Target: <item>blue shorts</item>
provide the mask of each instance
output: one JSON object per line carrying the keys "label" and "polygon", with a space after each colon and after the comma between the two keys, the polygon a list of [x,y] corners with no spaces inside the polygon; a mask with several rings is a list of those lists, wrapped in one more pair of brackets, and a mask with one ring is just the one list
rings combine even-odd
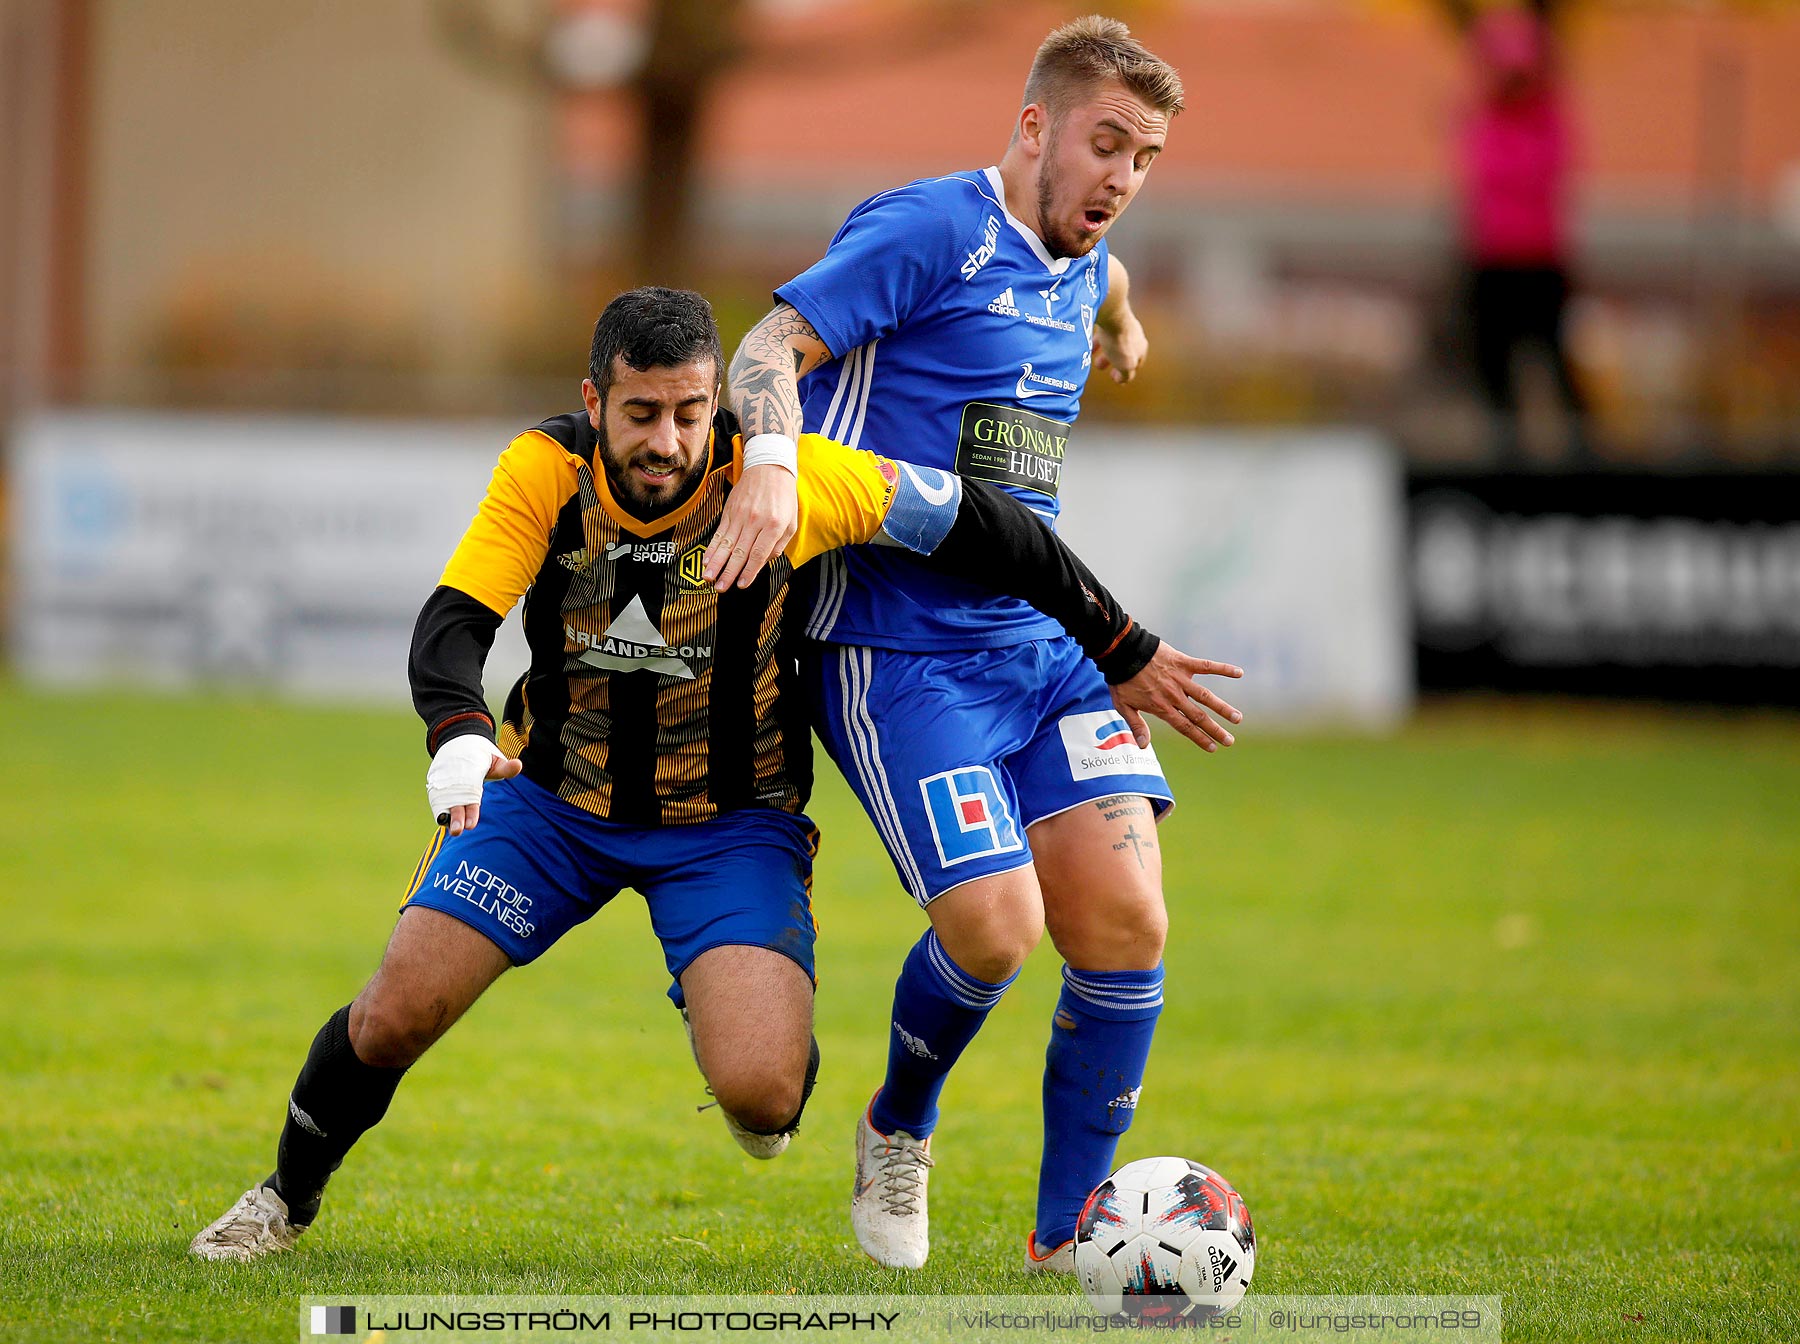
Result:
{"label": "blue shorts", "polygon": [[815,929],[809,898],[819,835],[807,817],[764,808],[733,811],[706,822],[655,827],[625,825],[598,818],[521,776],[485,785],[477,827],[453,838],[440,829],[420,861],[403,907],[422,906],[451,916],[489,937],[517,966],[532,962],[569,930],[592,916],[627,886],[643,894],[673,982],[668,996],[681,1007],[680,973],[703,952],[725,944],[765,947],[788,956],[813,978]]}
{"label": "blue shorts", "polygon": [[1025,831],[1034,823],[1090,801],[1124,793],[1147,796],[1160,818],[1174,803],[1153,749],[1140,749],[1114,708],[1104,679],[1071,638],[1057,638],[980,651],[917,653],[850,645],[808,644],[801,666],[820,738],[869,813],[904,886],[921,905],[970,880],[1027,866],[1033,861]]}

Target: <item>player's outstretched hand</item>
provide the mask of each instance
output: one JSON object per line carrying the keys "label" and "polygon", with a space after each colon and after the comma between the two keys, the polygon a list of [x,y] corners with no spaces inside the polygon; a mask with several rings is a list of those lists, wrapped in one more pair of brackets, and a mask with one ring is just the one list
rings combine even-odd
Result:
{"label": "player's outstretched hand", "polygon": [[522,768],[521,760],[504,756],[494,744],[480,734],[463,734],[443,743],[433,757],[426,779],[429,803],[433,815],[452,837],[477,827],[483,783],[488,780],[508,779],[519,774]]}
{"label": "player's outstretched hand", "polygon": [[1235,740],[1226,727],[1206,711],[1233,724],[1242,723],[1242,713],[1194,679],[1199,676],[1243,677],[1243,670],[1234,665],[1193,657],[1162,641],[1150,662],[1136,676],[1111,688],[1113,702],[1133,732],[1139,747],[1149,747],[1151,738],[1143,713],[1154,714],[1206,751],[1213,752],[1221,746],[1232,746]]}
{"label": "player's outstretched hand", "polygon": [[797,480],[794,473],[779,464],[768,463],[746,467],[728,499],[713,538],[705,554],[703,576],[719,592],[727,591],[735,580],[739,587],[747,587],[770,559],[782,551],[797,531]]}

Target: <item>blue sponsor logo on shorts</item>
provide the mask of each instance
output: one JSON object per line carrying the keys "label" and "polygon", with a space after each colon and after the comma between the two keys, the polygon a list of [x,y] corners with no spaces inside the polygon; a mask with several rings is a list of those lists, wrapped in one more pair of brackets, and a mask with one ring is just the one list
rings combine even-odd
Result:
{"label": "blue sponsor logo on shorts", "polygon": [[1023,850],[1023,844],[1017,827],[992,772],[982,765],[948,771],[920,780],[920,787],[942,866],[948,867],[989,854]]}

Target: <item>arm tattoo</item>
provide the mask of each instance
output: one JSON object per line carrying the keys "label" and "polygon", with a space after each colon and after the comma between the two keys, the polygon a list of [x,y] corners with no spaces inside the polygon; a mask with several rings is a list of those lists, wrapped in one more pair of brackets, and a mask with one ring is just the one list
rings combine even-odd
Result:
{"label": "arm tattoo", "polygon": [[808,362],[806,352],[789,344],[792,339],[823,343],[809,321],[790,306],[783,304],[764,317],[747,335],[730,362],[726,394],[747,438],[762,433],[780,433],[797,439],[804,428],[797,383]]}

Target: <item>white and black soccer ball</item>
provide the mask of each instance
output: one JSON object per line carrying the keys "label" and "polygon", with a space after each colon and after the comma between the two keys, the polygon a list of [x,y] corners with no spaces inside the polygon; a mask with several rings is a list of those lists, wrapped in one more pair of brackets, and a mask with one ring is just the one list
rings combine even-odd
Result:
{"label": "white and black soccer ball", "polygon": [[1244,1297],[1254,1270],[1255,1240],[1251,1218],[1243,1198],[1221,1175],[1198,1163],[1179,1157],[1153,1157],[1127,1163],[1092,1192],[1079,1215],[1075,1241],[1075,1268],[1089,1302],[1105,1315],[1195,1322],[1229,1312]]}

